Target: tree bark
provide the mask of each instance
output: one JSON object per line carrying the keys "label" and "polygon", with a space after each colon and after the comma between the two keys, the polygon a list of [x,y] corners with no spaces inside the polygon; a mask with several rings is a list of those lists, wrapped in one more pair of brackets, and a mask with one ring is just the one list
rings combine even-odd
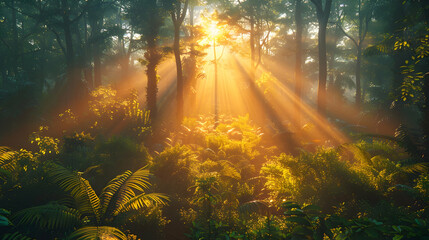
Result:
{"label": "tree bark", "polygon": [[318,101],[317,99],[318,107],[318,111],[323,117],[326,113],[326,90],[327,68],[326,46],[326,24],[325,27],[320,26],[319,29],[318,37],[319,63],[319,73],[318,94]]}
{"label": "tree bark", "polygon": [[92,52],[94,65],[93,69],[94,73],[94,86],[95,88],[100,87],[102,83],[101,78],[102,80],[101,61],[101,54],[99,45],[100,43],[99,34],[100,36],[101,27],[103,23],[103,15],[102,11],[97,8],[97,5],[93,5],[92,8],[96,8],[96,9],[92,9],[89,14],[90,14],[89,19],[90,19],[91,33],[91,38]]}
{"label": "tree bark", "polygon": [[160,59],[159,55],[157,51],[156,40],[150,37],[146,39],[148,46],[145,56],[148,62],[146,71],[148,84],[147,82],[147,107],[150,112],[150,118],[153,123],[157,116],[157,94],[158,90],[157,83],[158,82],[157,71],[156,69]]}
{"label": "tree bark", "polygon": [[361,109],[362,103],[361,83],[361,56],[362,54],[361,45],[360,43],[357,47],[357,53],[356,70],[355,74],[356,78],[356,89],[355,104],[357,109]]}
{"label": "tree bark", "polygon": [[297,98],[296,109],[297,121],[299,125],[301,121],[301,105],[302,83],[302,34],[303,30],[302,13],[302,0],[296,0],[295,13],[296,34],[295,45],[296,43],[295,66],[295,94]]}
{"label": "tree bark", "polygon": [[250,41],[251,60],[250,76],[253,81],[255,80],[255,68],[254,70],[255,64],[255,27],[255,23],[253,14],[251,14],[250,19],[250,37],[249,35]]}
{"label": "tree bark", "polygon": [[183,95],[184,83],[183,79],[182,66],[180,50],[180,28],[183,22],[186,15],[189,0],[185,0],[183,10],[179,1],[176,3],[175,8],[171,14],[172,19],[174,26],[174,42],[173,49],[175,57],[177,76],[177,117],[176,115],[178,125],[182,124],[183,118],[184,100]]}
{"label": "tree bark", "polygon": [[183,80],[182,67],[180,51],[180,27],[176,23],[175,27],[174,42],[174,46],[173,46],[175,58],[177,75],[177,123],[180,124],[183,120],[183,109],[184,105],[183,96]]}
{"label": "tree bark", "polygon": [[16,79],[18,76],[18,66],[19,50],[20,52],[19,46],[19,42],[17,24],[17,19],[15,7],[15,0],[11,0],[12,14],[12,28],[13,40],[13,44],[12,42],[13,50],[12,64],[13,72]]}
{"label": "tree bark", "polygon": [[66,69],[67,75],[67,92],[65,101],[66,107],[71,107],[73,102],[73,98],[79,99],[79,96],[77,96],[79,89],[79,83],[80,79],[79,72],[76,68],[74,57],[74,52],[72,36],[71,29],[71,22],[69,16],[68,5],[67,0],[61,0],[63,13],[62,18],[63,22],[62,22],[65,39],[66,46],[65,50],[67,70]]}
{"label": "tree bark", "polygon": [[322,0],[311,0],[316,7],[318,21],[319,25],[318,36],[319,63],[319,74],[318,97],[317,101],[318,105],[318,111],[322,116],[326,116],[326,90],[327,68],[326,45],[326,29],[329,18],[332,2],[332,0],[326,0],[324,7]]}

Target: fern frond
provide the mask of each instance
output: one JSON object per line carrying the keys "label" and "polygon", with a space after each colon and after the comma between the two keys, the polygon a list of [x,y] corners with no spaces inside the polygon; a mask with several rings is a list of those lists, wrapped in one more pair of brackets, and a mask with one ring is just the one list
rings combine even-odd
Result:
{"label": "fern frond", "polygon": [[105,226],[101,226],[97,227],[90,226],[88,227],[84,227],[79,229],[75,231],[67,237],[67,240],[87,240],[102,239],[123,240],[127,240],[127,236],[117,228]]}
{"label": "fern frond", "polygon": [[161,205],[165,205],[168,200],[169,202],[169,198],[166,195],[158,193],[150,193],[148,194],[142,193],[123,203],[117,207],[115,212],[114,213],[115,216],[122,212],[125,212],[133,210],[139,210],[143,208],[153,207],[156,206]]}
{"label": "fern frond", "polygon": [[74,173],[63,167],[59,165],[53,164],[50,171],[49,175],[53,180],[56,183],[66,192],[70,193],[71,196],[75,199],[78,210],[80,211],[82,215],[87,216],[98,223],[100,222],[100,201],[94,190],[92,188],[87,180],[81,177],[78,173]]}
{"label": "fern frond", "polygon": [[28,237],[18,232],[14,232],[16,233],[8,233],[4,235],[3,234],[2,240],[33,240],[33,238]]}
{"label": "fern frond", "polygon": [[10,172],[14,170],[16,165],[15,164],[13,160],[14,160],[14,156],[16,153],[16,151],[14,151],[7,147],[1,146],[0,147],[0,168]]}
{"label": "fern frond", "polygon": [[262,214],[266,214],[268,211],[268,205],[263,201],[259,200],[256,200],[252,201],[246,202],[241,205],[238,207],[238,211],[240,214],[241,215],[250,215],[254,213]]}
{"label": "fern frond", "polygon": [[370,165],[372,165],[371,159],[369,154],[363,150],[358,146],[357,146],[354,144],[344,144],[340,147],[343,149],[347,150],[353,154],[355,160],[359,161],[360,162],[366,163]]}
{"label": "fern frond", "polygon": [[131,171],[127,171],[120,175],[119,175],[110,181],[102,191],[100,195],[100,202],[101,206],[100,211],[101,216],[105,216],[107,214],[109,207],[112,207],[112,204],[110,204],[112,199],[116,194],[117,197],[118,192],[126,181],[127,181],[132,174],[132,172]]}
{"label": "fern frond", "polygon": [[410,173],[425,173],[429,172],[429,163],[427,162],[422,162],[413,164],[410,165],[402,166],[401,169],[402,170],[405,172]]}
{"label": "fern frond", "polygon": [[118,195],[116,199],[116,205],[115,203],[116,208],[120,207],[120,206],[134,198],[136,195],[136,191],[139,193],[144,193],[145,190],[149,188],[150,184],[148,180],[150,175],[149,171],[143,167],[135,172],[130,176],[128,178],[119,190]]}
{"label": "fern frond", "polygon": [[26,231],[33,230],[31,231],[50,232],[58,232],[60,233],[72,231],[76,228],[81,226],[82,222],[80,213],[75,209],[71,208],[55,203],[51,203],[47,204],[30,208],[24,209],[12,215],[11,220],[18,229],[25,229]]}

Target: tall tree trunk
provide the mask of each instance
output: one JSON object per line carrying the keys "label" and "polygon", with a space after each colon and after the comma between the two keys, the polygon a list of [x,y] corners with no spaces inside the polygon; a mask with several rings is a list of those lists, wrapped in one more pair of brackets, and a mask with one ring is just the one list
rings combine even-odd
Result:
{"label": "tall tree trunk", "polygon": [[255,22],[253,14],[251,14],[250,19],[250,44],[251,58],[250,75],[252,80],[254,81],[255,79],[255,68],[254,70],[255,64]]}
{"label": "tall tree trunk", "polygon": [[357,109],[361,109],[362,103],[361,76],[361,55],[362,57],[361,43],[359,43],[359,44],[357,47],[357,53],[356,70],[355,74],[356,78],[356,89],[355,104]]}
{"label": "tall tree trunk", "polygon": [[302,83],[302,54],[303,56],[302,49],[302,34],[303,30],[302,13],[302,0],[296,0],[295,13],[296,34],[295,45],[296,43],[295,66],[295,94],[297,98],[296,109],[297,121],[299,125],[301,121],[301,105]]}
{"label": "tall tree trunk", "polygon": [[183,79],[182,66],[180,50],[180,28],[183,22],[186,15],[189,0],[185,0],[183,10],[180,1],[176,3],[175,8],[171,14],[172,19],[174,26],[174,44],[173,48],[175,57],[177,76],[177,124],[180,125],[183,120],[183,114],[184,102],[183,95],[184,83]]}
{"label": "tall tree trunk", "polygon": [[425,148],[423,149],[424,153],[423,159],[425,162],[429,162],[429,72],[427,72],[424,76],[423,81],[425,82],[423,83],[424,103],[422,108],[423,117],[421,125],[422,126],[423,134],[423,141]]}
{"label": "tall tree trunk", "polygon": [[71,107],[74,99],[79,99],[79,96],[75,96],[78,94],[79,88],[78,89],[80,79],[79,72],[76,68],[74,57],[74,52],[72,36],[71,27],[71,22],[69,16],[68,5],[67,0],[61,0],[63,11],[64,9],[64,13],[62,16],[62,21],[63,19],[62,25],[64,33],[66,46],[66,54],[67,76],[67,92],[65,101],[66,107]]}
{"label": "tall tree trunk", "polygon": [[326,0],[323,7],[323,0],[311,0],[316,7],[318,21],[319,25],[318,34],[318,39],[319,61],[319,76],[318,97],[317,101],[318,105],[318,111],[322,116],[326,116],[326,90],[327,68],[326,45],[326,29],[329,18],[330,12],[331,10],[332,0]]}
{"label": "tall tree trunk", "polygon": [[101,25],[103,21],[103,16],[98,16],[93,16],[94,20],[90,21],[91,25],[92,51],[94,64],[94,87],[96,88],[100,86],[101,86],[101,59],[100,54],[101,56],[99,44],[100,46],[99,36],[101,28]]}
{"label": "tall tree trunk", "polygon": [[174,38],[174,46],[173,46],[175,58],[177,75],[177,123],[180,124],[183,120],[183,109],[184,105],[183,96],[183,80],[182,67],[180,51],[180,25],[176,24],[175,23]]}
{"label": "tall tree trunk", "polygon": [[[188,105],[187,105],[189,109],[195,109],[196,101],[196,84],[197,78],[196,80],[197,70],[197,59],[195,46],[194,19],[194,9],[195,9],[194,5],[189,6],[190,38],[190,49],[188,65],[186,73],[186,79],[184,79],[185,84],[184,88],[186,92],[185,96],[189,98]],[[187,111],[187,114],[191,114],[193,111]]]}
{"label": "tall tree trunk", "polygon": [[157,51],[156,40],[152,38],[148,37],[146,40],[148,45],[148,48],[145,56],[148,62],[146,71],[148,84],[147,82],[147,107],[150,112],[150,118],[153,123],[157,116],[157,94],[158,90],[157,83],[158,82],[157,71],[156,69],[160,59],[159,55]]}
{"label": "tall tree trunk", "polygon": [[15,0],[11,0],[12,14],[12,24],[13,44],[12,42],[13,50],[13,56],[11,60],[12,60],[12,67],[15,78],[19,77],[18,76],[18,61],[20,49],[19,48],[19,42],[17,24],[17,18],[16,14],[17,12],[15,9]]}
{"label": "tall tree trunk", "polygon": [[318,111],[323,117],[326,113],[326,90],[327,68],[326,45],[326,25],[322,24],[319,27],[318,39],[319,61],[319,73],[318,96],[318,101],[317,99],[318,107]]}

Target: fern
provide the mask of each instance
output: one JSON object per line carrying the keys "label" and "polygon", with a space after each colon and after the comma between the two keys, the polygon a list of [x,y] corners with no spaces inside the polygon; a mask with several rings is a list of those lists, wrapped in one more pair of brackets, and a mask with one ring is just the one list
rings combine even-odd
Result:
{"label": "fern", "polygon": [[26,231],[37,232],[55,232],[59,233],[70,232],[74,229],[81,226],[83,224],[80,213],[75,209],[69,208],[65,206],[55,203],[50,203],[48,204],[24,209],[12,215],[11,220],[18,229],[22,229]]}
{"label": "fern", "polygon": [[95,227],[89,226],[91,227],[84,227],[79,229],[75,231],[67,237],[67,240],[89,240],[100,239],[123,240],[127,240],[127,236],[117,228],[105,226]]}
{"label": "fern", "polygon": [[168,200],[168,198],[166,195],[158,193],[151,193],[147,194],[143,193],[141,194],[136,196],[125,202],[121,203],[119,207],[116,210],[114,215],[117,215],[122,212],[127,212],[133,210],[139,210],[143,208],[147,208],[152,207],[159,205],[165,205]]}
{"label": "fern", "polygon": [[136,191],[144,193],[145,190],[149,188],[150,184],[148,181],[150,174],[148,170],[143,167],[135,172],[136,173],[131,174],[123,184],[120,189],[117,196],[115,204],[116,208],[120,208],[120,206],[134,198],[136,195],[135,191]]}
{"label": "fern", "polygon": [[58,184],[64,191],[70,193],[76,202],[77,208],[84,216],[88,216],[92,220],[98,223],[100,222],[100,201],[98,197],[92,188],[87,180],[81,177],[78,173],[74,173],[63,167],[55,164],[53,164],[49,173],[54,182]]}
{"label": "fern", "polygon": [[268,213],[268,206],[266,203],[266,202],[259,200],[254,200],[252,201],[246,202],[239,206],[238,211],[240,214],[241,215],[250,215],[254,213],[260,214],[264,214]]}
{"label": "fern", "polygon": [[18,232],[14,232],[16,233],[9,233],[5,234],[2,238],[2,240],[33,240],[33,238],[28,237]]}
{"label": "fern", "polygon": [[14,156],[16,153],[16,152],[7,147],[1,146],[0,149],[0,168],[5,170],[9,172],[12,172],[15,168],[16,166],[13,160],[14,160]]}
{"label": "fern", "polygon": [[113,204],[111,204],[112,198],[117,195],[122,186],[132,174],[131,170],[126,172],[120,175],[119,175],[110,181],[109,182],[100,195],[101,207],[100,212],[102,217],[107,217],[107,215],[109,208],[114,208]]}

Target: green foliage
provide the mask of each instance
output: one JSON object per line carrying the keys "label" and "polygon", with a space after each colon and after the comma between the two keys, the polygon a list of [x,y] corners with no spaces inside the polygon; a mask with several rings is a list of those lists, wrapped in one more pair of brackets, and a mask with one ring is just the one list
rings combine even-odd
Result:
{"label": "green foliage", "polygon": [[[96,134],[105,134],[111,131],[116,134],[122,134],[140,140],[149,135],[151,131],[150,125],[149,112],[142,109],[138,100],[138,96],[137,91],[134,90],[130,92],[129,96],[123,97],[117,96],[117,92],[109,86],[102,86],[91,92],[91,98],[89,102],[89,109],[92,116],[92,124],[89,130],[95,131]],[[117,125],[121,125],[121,128],[117,129]]]}
{"label": "green foliage", "polygon": [[148,181],[149,171],[143,168],[134,172],[128,171],[111,180],[103,190],[99,198],[87,181],[78,174],[72,172],[58,165],[53,165],[50,172],[50,176],[60,187],[74,198],[77,208],[82,215],[88,217],[92,224],[97,225],[101,223],[106,223],[111,222],[113,218],[119,215],[133,210],[135,211],[141,209],[165,204],[168,199],[165,195],[156,193],[144,193],[150,185]]}
{"label": "green foliage", "polygon": [[37,145],[39,149],[39,154],[43,155],[52,154],[57,154],[59,153],[59,149],[58,145],[59,143],[59,139],[47,136],[43,136],[43,133],[48,130],[48,126],[40,126],[38,132],[34,132],[30,137],[30,142]]}
{"label": "green foliage", "polygon": [[278,201],[282,199],[292,199],[301,203],[314,204],[321,206],[324,211],[332,211],[332,206],[335,206],[345,201],[351,201],[353,196],[361,198],[370,198],[371,187],[366,184],[364,180],[360,179],[359,174],[348,167],[345,162],[340,161],[340,155],[333,149],[318,149],[316,153],[303,153],[297,158],[283,154],[269,162],[261,169],[261,173],[267,177],[266,187],[271,190],[273,200]]}
{"label": "green foliage", "polygon": [[40,231],[53,237],[63,237],[69,233],[83,225],[83,220],[79,212],[75,209],[64,206],[57,203],[50,203],[45,205],[29,208],[27,208],[13,214],[11,220],[19,231],[30,236],[34,236],[40,235]]}
{"label": "green foliage", "polygon": [[69,235],[66,239],[69,240],[83,240],[104,239],[109,239],[126,240],[128,239],[126,235],[118,229],[113,227],[103,226],[91,227],[93,226],[87,226],[89,227],[84,227],[77,230]]}

